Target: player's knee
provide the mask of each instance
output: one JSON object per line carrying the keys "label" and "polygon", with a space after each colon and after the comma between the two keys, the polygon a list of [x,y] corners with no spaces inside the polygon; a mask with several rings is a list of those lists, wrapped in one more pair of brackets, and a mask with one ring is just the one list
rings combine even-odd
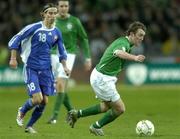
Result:
{"label": "player's knee", "polygon": [[105,112],[109,110],[110,108],[106,106],[105,107],[104,106],[102,110],[101,108],[101,112]]}
{"label": "player's knee", "polygon": [[121,108],[120,112],[122,115],[125,111],[125,107],[124,107],[122,108]]}
{"label": "player's knee", "polygon": [[57,82],[57,88],[61,89],[62,87],[63,89],[63,84],[61,82]]}
{"label": "player's knee", "polygon": [[65,88],[64,84],[60,82],[57,82],[57,83],[56,87],[58,92],[64,92],[64,88]]}
{"label": "player's knee", "polygon": [[41,104],[43,100],[42,98],[38,98],[36,101],[36,104]]}
{"label": "player's knee", "polygon": [[46,105],[48,102],[48,98],[49,97],[45,96],[42,102],[42,104]]}
{"label": "player's knee", "polygon": [[118,115],[120,115],[124,113],[125,111],[125,107],[123,106],[124,107],[120,106],[115,109]]}
{"label": "player's knee", "polygon": [[43,101],[43,97],[34,97],[32,98],[33,104],[41,104]]}
{"label": "player's knee", "polygon": [[105,112],[109,110],[109,106],[107,105],[105,104],[107,103],[100,103],[101,112]]}

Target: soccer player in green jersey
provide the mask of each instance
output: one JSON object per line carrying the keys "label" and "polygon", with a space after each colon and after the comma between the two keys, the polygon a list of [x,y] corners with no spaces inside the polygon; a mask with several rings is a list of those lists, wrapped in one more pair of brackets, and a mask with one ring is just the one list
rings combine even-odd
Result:
{"label": "soccer player in green jersey", "polygon": [[[79,19],[76,17],[69,14],[69,1],[67,0],[59,0],[58,2],[58,6],[59,14],[57,15],[56,22],[56,27],[59,28],[62,33],[65,49],[66,47],[67,55],[67,66],[72,72],[73,65],[75,61],[76,53],[78,49],[77,46],[77,41],[79,42],[85,57],[85,69],[90,71],[91,67],[91,62],[89,46],[88,38],[86,33]],[[54,73],[57,82],[56,83],[57,97],[54,106],[53,113],[48,123],[53,124],[57,122],[58,115],[62,104],[66,107],[67,111],[70,111],[72,108],[69,98],[66,91],[66,85],[69,78],[65,73],[63,69],[61,64],[59,62],[57,54],[57,50],[55,49],[56,50],[52,50],[52,66]]]}
{"label": "soccer player in green jersey", "polygon": [[128,28],[126,36],[117,39],[107,48],[99,62],[94,69],[91,74],[90,78],[90,82],[93,89],[97,98],[98,98],[102,101],[98,104],[85,109],[75,110],[74,109],[69,112],[69,124],[73,129],[74,125],[78,118],[87,116],[94,115],[101,113],[105,113],[103,117],[91,125],[89,129],[91,133],[92,133],[99,136],[103,136],[104,134],[102,127],[106,125],[114,120],[119,116],[125,112],[125,106],[116,88],[115,84],[117,80],[117,76],[121,71],[123,67],[126,60],[129,60],[139,62],[143,62],[146,56],[142,55],[136,55],[130,54],[131,50],[133,46],[139,46],[140,44],[143,40],[145,35],[146,28],[143,23],[137,22],[133,22]]}

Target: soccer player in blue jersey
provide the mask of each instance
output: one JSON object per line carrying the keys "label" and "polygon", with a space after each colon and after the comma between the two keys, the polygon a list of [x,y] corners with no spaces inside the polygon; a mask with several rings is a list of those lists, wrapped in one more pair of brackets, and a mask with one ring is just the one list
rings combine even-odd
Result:
{"label": "soccer player in blue jersey", "polygon": [[18,110],[17,118],[16,121],[19,126],[23,126],[23,120],[26,113],[34,107],[34,110],[30,119],[25,128],[25,132],[32,133],[37,133],[33,126],[36,121],[40,118],[43,112],[48,101],[48,96],[54,95],[54,80],[51,68],[50,50],[53,46],[57,45],[59,54],[59,60],[62,64],[65,72],[68,75],[70,72],[66,65],[67,56],[62,40],[62,36],[58,29],[54,25],[55,18],[57,13],[57,9],[54,4],[48,3],[50,4],[45,5],[41,13],[43,20],[39,22],[29,25],[24,28],[9,41],[9,47],[11,51],[11,55],[9,63],[10,67],[16,68],[18,64],[16,59],[17,51],[21,53],[22,60],[24,64],[24,79],[27,86],[28,94],[30,97]]}

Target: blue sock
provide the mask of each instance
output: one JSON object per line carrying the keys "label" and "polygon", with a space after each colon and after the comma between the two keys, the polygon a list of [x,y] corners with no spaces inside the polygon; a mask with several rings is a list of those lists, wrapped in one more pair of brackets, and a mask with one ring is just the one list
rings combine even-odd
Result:
{"label": "blue sock", "polygon": [[31,118],[28,123],[26,127],[30,127],[31,126],[32,127],[35,122],[40,118],[44,110],[46,105],[42,104],[38,105],[37,105],[34,110],[32,114]]}
{"label": "blue sock", "polygon": [[24,114],[26,114],[27,111],[31,110],[34,106],[32,103],[32,99],[30,99],[32,98],[28,99],[22,107],[20,111]]}

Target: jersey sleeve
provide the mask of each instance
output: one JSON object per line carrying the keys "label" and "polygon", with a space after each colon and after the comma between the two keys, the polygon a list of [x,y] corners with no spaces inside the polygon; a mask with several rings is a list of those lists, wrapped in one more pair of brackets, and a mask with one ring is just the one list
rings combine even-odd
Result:
{"label": "jersey sleeve", "polygon": [[85,57],[86,58],[90,58],[91,57],[90,54],[90,50],[88,38],[87,34],[82,24],[78,18],[77,21],[77,25],[78,31],[78,35],[80,46],[80,47],[82,50]]}
{"label": "jersey sleeve", "polygon": [[116,44],[116,46],[114,50],[113,48],[113,56],[116,50],[121,50],[125,52],[129,52],[129,47],[124,43],[120,43]]}
{"label": "jersey sleeve", "polygon": [[59,61],[64,60],[68,59],[67,58],[67,53],[64,46],[61,32],[59,30],[58,32],[58,28],[57,30],[58,38],[56,44],[57,42],[58,51]]}
{"label": "jersey sleeve", "polygon": [[14,36],[12,37],[8,44],[9,49],[15,49],[20,50],[21,42],[25,39],[29,37],[34,33],[36,29],[40,27],[40,24],[32,24],[30,25],[29,25],[25,27],[18,33]]}

